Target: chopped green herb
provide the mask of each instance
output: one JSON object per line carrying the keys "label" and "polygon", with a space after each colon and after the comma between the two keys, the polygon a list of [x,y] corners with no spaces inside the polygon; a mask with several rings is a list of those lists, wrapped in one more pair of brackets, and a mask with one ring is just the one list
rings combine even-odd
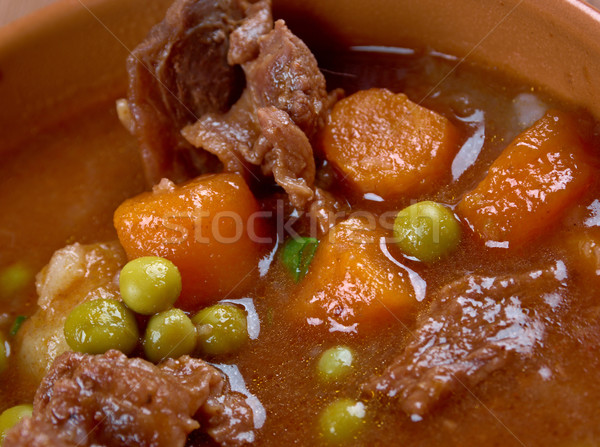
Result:
{"label": "chopped green herb", "polygon": [[10,331],[10,335],[14,337],[16,335],[20,328],[27,318],[26,316],[20,315],[18,316],[17,316]]}
{"label": "chopped green herb", "polygon": [[3,269],[0,273],[0,298],[4,299],[9,298],[22,291],[33,279],[33,271],[22,262],[17,262]]}
{"label": "chopped green herb", "polygon": [[291,273],[295,281],[298,282],[305,276],[316,251],[318,244],[317,238],[303,237],[291,239],[286,243],[283,252],[283,262]]}

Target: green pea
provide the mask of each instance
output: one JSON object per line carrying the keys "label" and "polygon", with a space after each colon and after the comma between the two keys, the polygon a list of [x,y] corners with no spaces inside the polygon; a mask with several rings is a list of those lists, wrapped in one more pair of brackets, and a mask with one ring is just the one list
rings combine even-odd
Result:
{"label": "green pea", "polygon": [[336,346],[325,351],[320,357],[318,361],[318,369],[319,375],[324,381],[331,382],[339,380],[349,375],[353,371],[354,353],[350,348],[345,346]]}
{"label": "green pea", "polygon": [[397,244],[404,253],[425,262],[435,261],[451,252],[458,246],[461,236],[461,229],[458,221],[450,210],[442,205],[431,201],[424,201],[409,206],[398,213],[394,223],[394,234]]}
{"label": "green pea", "polygon": [[74,308],[65,320],[64,331],[65,339],[72,350],[92,354],[101,354],[111,349],[117,349],[126,354],[130,354],[136,346],[139,336],[137,325],[133,312],[122,303],[113,299],[97,299],[80,304]]}
{"label": "green pea", "polygon": [[9,350],[8,343],[0,333],[0,373],[5,372],[8,367],[8,360]]}
{"label": "green pea", "polygon": [[34,273],[28,266],[21,262],[17,262],[7,267],[0,272],[0,298],[6,299],[11,297],[25,289],[34,279]]}
{"label": "green pea", "polygon": [[366,409],[363,403],[347,398],[337,400],[324,409],[319,418],[320,432],[322,437],[331,444],[338,444],[350,441],[356,437],[365,423]]}
{"label": "green pea", "polygon": [[120,289],[122,298],[126,305],[139,314],[150,315],[166,310],[173,306],[181,291],[182,286],[181,277],[178,269],[171,261],[158,257],[141,257],[127,263],[123,268],[120,274]]}
{"label": "green pea", "polygon": [[234,305],[228,304],[217,304],[204,309],[197,313],[192,320],[198,329],[200,351],[208,355],[218,355],[230,353],[239,349],[247,342],[248,338],[247,320],[244,311]]}
{"label": "green pea", "polygon": [[183,355],[189,355],[195,350],[197,341],[196,332],[196,328],[188,316],[181,309],[171,309],[154,316],[149,320],[146,331],[144,341],[144,349],[147,359],[156,363],[167,358],[177,358]]}
{"label": "green pea", "polygon": [[32,405],[28,404],[24,404],[9,408],[0,414],[0,445],[3,443],[7,433],[10,429],[16,425],[19,421],[25,417],[31,417],[33,410]]}

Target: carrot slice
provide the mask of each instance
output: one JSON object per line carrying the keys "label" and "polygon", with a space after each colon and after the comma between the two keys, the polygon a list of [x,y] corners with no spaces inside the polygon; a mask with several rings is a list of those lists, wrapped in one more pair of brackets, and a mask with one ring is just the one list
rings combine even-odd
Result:
{"label": "carrot slice", "polygon": [[368,228],[367,222],[359,218],[351,218],[336,225],[320,242],[307,275],[301,283],[292,310],[294,318],[306,321],[311,325],[324,326],[335,331],[344,331],[369,330],[377,327],[382,323],[400,319],[405,319],[416,304],[415,292],[407,270],[402,270],[390,261],[381,250],[381,232]]}
{"label": "carrot slice", "polygon": [[489,246],[518,247],[543,234],[544,230],[558,221],[567,207],[573,203],[586,189],[590,183],[593,170],[583,142],[577,131],[577,124],[569,115],[556,111],[550,111],[530,128],[517,137],[492,164],[486,177],[475,189],[463,197],[458,206],[458,213],[464,218],[475,233]]}
{"label": "carrot slice", "polygon": [[114,223],[121,243],[130,259],[151,255],[163,257],[170,260],[179,268],[182,278],[182,292],[176,306],[191,310],[224,298],[230,294],[239,295],[251,285],[263,245],[258,242],[264,241],[264,224],[259,218],[259,206],[242,177],[236,174],[219,174],[203,176],[179,187],[165,180],[151,193],[145,193],[124,202],[115,212]]}
{"label": "carrot slice", "polygon": [[321,136],[321,144],[326,157],[353,183],[360,193],[374,193],[386,198],[422,192],[433,188],[449,175],[451,163],[458,149],[458,130],[444,117],[412,102],[403,94],[395,94],[385,89],[371,89],[358,92],[338,102],[333,109]]}

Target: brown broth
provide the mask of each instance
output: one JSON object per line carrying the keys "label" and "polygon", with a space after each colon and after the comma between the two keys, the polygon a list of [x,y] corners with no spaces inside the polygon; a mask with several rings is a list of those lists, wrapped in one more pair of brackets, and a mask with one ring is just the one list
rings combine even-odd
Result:
{"label": "brown broth", "polygon": [[[45,131],[25,142],[15,151],[6,156],[0,167],[0,239],[2,246],[0,253],[0,269],[20,262],[36,273],[47,263],[55,250],[74,242],[89,243],[117,239],[112,223],[113,212],[123,200],[142,191],[144,186],[143,175],[135,141],[121,126],[116,115],[113,101],[94,106],[54,128]],[[37,298],[33,282],[9,302],[4,302],[0,310],[0,330],[7,335],[17,315],[33,315]],[[19,382],[9,368],[0,384],[0,394],[4,408],[31,399],[35,390],[14,388]]]}

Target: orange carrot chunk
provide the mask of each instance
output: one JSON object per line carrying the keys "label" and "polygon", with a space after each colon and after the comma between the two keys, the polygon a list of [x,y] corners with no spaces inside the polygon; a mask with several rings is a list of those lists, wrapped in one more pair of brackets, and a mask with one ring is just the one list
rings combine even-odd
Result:
{"label": "orange carrot chunk", "polygon": [[458,212],[468,223],[473,230],[488,246],[519,247],[541,235],[546,228],[558,222],[566,208],[584,192],[590,183],[593,170],[583,142],[577,131],[577,125],[571,117],[562,112],[550,111],[530,128],[517,137],[492,164],[486,177],[475,189],[463,197],[458,206]]}
{"label": "orange carrot chunk", "polygon": [[396,265],[383,254],[381,247],[381,233],[368,228],[365,221],[358,218],[351,218],[336,225],[320,242],[314,258],[295,298],[296,306],[292,306],[293,316],[316,326],[326,327],[332,331],[352,332],[373,329],[386,322],[406,318],[416,304],[415,291],[407,272]]}
{"label": "orange carrot chunk", "polygon": [[160,256],[173,262],[179,269],[182,279],[182,293],[176,305],[185,309],[192,310],[229,296],[240,295],[251,285],[263,245],[258,242],[264,241],[264,225],[258,218],[259,206],[242,177],[236,174],[206,175],[181,186],[177,186],[164,179],[152,193],[145,193],[124,202],[115,212],[114,223],[120,241],[130,259],[146,256]]}
{"label": "orange carrot chunk", "polygon": [[431,190],[449,175],[451,163],[458,149],[458,130],[444,117],[412,102],[403,94],[395,94],[385,89],[371,89],[358,92],[340,101],[336,104],[322,133],[321,143],[325,155],[354,185],[360,193],[374,193],[386,198],[391,198]]}

